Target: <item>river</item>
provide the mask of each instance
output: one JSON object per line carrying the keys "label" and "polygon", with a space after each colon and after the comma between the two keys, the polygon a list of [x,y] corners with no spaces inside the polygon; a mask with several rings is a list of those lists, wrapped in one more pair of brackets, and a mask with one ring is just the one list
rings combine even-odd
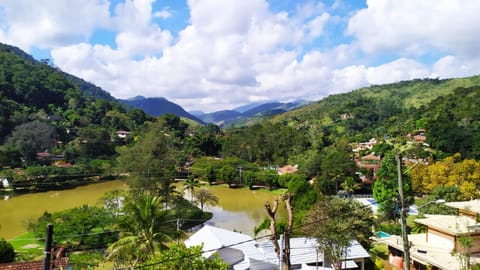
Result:
{"label": "river", "polygon": [[[97,183],[66,190],[36,193],[20,195],[11,197],[5,200],[0,200],[0,238],[11,239],[25,232],[28,221],[36,219],[46,211],[51,212],[56,212],[79,206],[86,204],[91,205],[95,205],[99,204],[102,197],[106,192],[117,189],[126,189],[127,187],[123,181],[108,181],[110,182]],[[222,228],[239,231],[253,236],[253,228],[261,222],[267,216],[264,206],[265,202],[269,200],[271,201],[275,198],[274,194],[261,190],[252,191],[244,189],[231,189],[226,186],[204,186],[207,188],[219,198],[219,205],[212,207],[206,207],[205,210],[214,213],[213,218],[208,223]],[[279,220],[284,220],[286,216],[284,207],[279,207],[279,211],[278,216]],[[178,188],[181,190],[181,183]]]}

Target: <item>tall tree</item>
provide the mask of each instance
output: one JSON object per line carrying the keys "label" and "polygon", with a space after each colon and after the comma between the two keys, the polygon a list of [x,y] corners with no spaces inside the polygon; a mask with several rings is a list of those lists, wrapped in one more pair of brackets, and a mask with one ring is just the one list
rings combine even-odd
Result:
{"label": "tall tree", "polygon": [[[377,179],[374,184],[373,191],[373,196],[379,205],[380,210],[383,212],[385,218],[392,219],[397,215],[399,204],[400,206],[399,197],[397,165],[394,150],[386,154],[381,166],[377,172]],[[410,177],[404,174],[402,177],[404,185],[403,188],[406,207],[413,201],[413,195]]]}
{"label": "tall tree", "polygon": [[[117,159],[120,169],[129,173],[132,179],[129,183],[131,189],[139,194],[145,191],[155,194],[160,181],[162,181],[162,175],[168,171],[168,168],[174,166],[178,151],[172,144],[171,137],[166,134],[163,127],[158,123],[146,123],[146,131],[142,137],[138,138],[137,142],[131,145],[122,146],[117,149],[119,154]],[[167,175],[164,179],[171,181],[171,177]]]}
{"label": "tall tree", "polygon": [[191,201],[192,203],[195,195],[195,189],[199,187],[200,187],[200,183],[198,179],[194,179],[196,178],[192,176],[186,179],[183,185],[185,190],[188,190],[190,193],[191,197]]}
{"label": "tall tree", "polygon": [[217,204],[218,204],[219,200],[217,196],[215,196],[212,192],[205,188],[200,188],[196,195],[197,200],[200,205],[201,210],[203,211],[205,206],[207,205],[211,205],[213,206]]}
{"label": "tall tree", "polygon": [[322,197],[317,202],[310,211],[310,212],[304,220],[304,232],[312,236],[316,237],[320,249],[332,262],[333,269],[342,269],[342,261],[346,254],[347,249],[353,240],[357,240],[363,244],[368,243],[368,239],[371,235],[371,227],[373,224],[373,216],[371,210],[352,200],[333,197]]}
{"label": "tall tree", "polygon": [[139,263],[144,262],[149,257],[154,256],[156,251],[166,247],[165,242],[170,238],[165,231],[165,224],[167,212],[161,210],[161,198],[147,193],[146,193],[134,198],[129,198],[125,206],[125,214],[123,218],[122,225],[126,232],[124,236],[109,247],[107,258],[118,265],[129,267],[134,267]]}

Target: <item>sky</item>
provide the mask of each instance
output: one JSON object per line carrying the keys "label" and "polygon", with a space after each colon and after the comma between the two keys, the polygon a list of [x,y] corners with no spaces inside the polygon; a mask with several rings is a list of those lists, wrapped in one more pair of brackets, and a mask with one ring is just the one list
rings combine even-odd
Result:
{"label": "sky", "polygon": [[268,0],[0,0],[0,42],[16,46],[31,54],[38,60],[48,58],[59,68],[95,84],[107,91],[114,97],[123,99],[141,95],[147,97],[164,97],[190,111],[195,110],[210,112],[232,108],[255,102],[307,100],[316,101],[332,94],[342,93],[366,86],[420,78],[446,78],[476,75],[480,73],[480,20],[477,13],[480,9],[480,1],[474,0]]}

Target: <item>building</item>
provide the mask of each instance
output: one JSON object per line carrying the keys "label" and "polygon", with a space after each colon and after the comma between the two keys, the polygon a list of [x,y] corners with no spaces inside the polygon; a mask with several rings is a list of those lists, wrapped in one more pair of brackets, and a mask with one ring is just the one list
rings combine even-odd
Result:
{"label": "building", "polygon": [[[480,225],[479,221],[480,211],[480,200],[474,200],[465,202],[456,202],[446,203],[446,205],[458,209],[458,215],[426,215],[425,218],[416,219],[415,222],[426,226],[426,232],[421,234],[411,234],[408,236],[410,249],[410,254],[412,266],[411,269],[427,269],[427,266],[436,269],[455,270],[463,268],[463,260],[470,255],[470,264],[480,263]],[[393,236],[383,239],[389,247],[389,263],[396,269],[403,269],[403,242],[401,236]],[[472,240],[472,246],[468,249],[463,243],[466,238]]]}
{"label": "building", "polygon": [[[271,241],[266,239],[259,241],[247,235],[207,225],[206,225],[184,242],[187,247],[199,245],[203,245],[203,257],[210,258],[215,255],[229,264],[232,269],[241,270],[241,269],[260,270],[278,269],[280,261]],[[328,260],[325,260],[323,255],[317,248],[318,244],[315,238],[299,237],[290,239],[290,251],[291,269],[331,269],[328,264]],[[360,270],[364,270],[366,261],[370,257],[367,252],[357,241],[353,241],[347,250],[347,254],[344,262],[344,269]]]}

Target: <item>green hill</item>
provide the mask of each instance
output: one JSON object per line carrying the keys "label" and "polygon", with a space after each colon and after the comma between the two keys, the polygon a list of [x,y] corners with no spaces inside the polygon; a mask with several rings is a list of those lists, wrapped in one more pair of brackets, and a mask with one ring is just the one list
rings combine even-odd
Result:
{"label": "green hill", "polygon": [[127,110],[107,93],[100,88],[81,79],[48,65],[48,61],[37,61],[19,49],[8,45],[0,44],[0,166],[19,166],[21,161],[26,164],[35,163],[37,152],[46,152],[57,157],[61,156],[66,160],[78,162],[88,162],[95,159],[109,159],[115,155],[115,148],[120,142],[115,132],[119,130],[135,131],[142,123],[151,118],[139,110]]}

